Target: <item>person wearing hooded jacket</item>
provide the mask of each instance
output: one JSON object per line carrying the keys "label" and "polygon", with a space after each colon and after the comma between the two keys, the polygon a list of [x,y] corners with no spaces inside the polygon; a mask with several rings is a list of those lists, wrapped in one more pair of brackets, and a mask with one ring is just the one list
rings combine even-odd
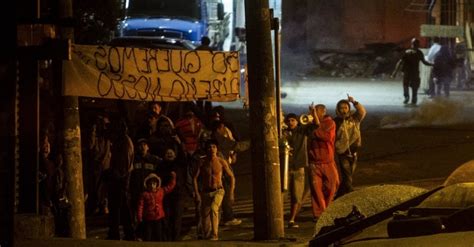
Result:
{"label": "person wearing hooded jacket", "polygon": [[[347,99],[340,100],[337,104],[336,111],[337,116],[334,120],[336,124],[336,138],[335,143],[336,159],[340,173],[341,181],[340,186],[337,193],[337,197],[341,196],[349,192],[353,191],[352,178],[356,167],[358,156],[358,150],[361,146],[361,139],[360,124],[366,115],[366,110],[363,105],[356,101],[352,96],[348,95]],[[355,112],[351,112],[351,104],[356,108]]]}
{"label": "person wearing hooded jacket", "polygon": [[[146,138],[142,138],[137,141],[136,146],[137,151],[134,157],[133,166],[130,172],[129,184],[130,206],[131,211],[135,216],[138,209],[138,202],[141,195],[147,188],[143,186],[145,178],[152,173],[156,171],[157,167],[164,161],[159,157],[150,153],[148,143]],[[136,230],[137,238],[141,238],[141,230]],[[141,225],[136,227],[141,229]]]}
{"label": "person wearing hooded jacket", "polygon": [[145,178],[144,185],[147,189],[142,194],[139,200],[138,204],[137,219],[139,223],[143,222],[144,234],[143,232],[144,241],[166,241],[167,237],[164,220],[165,218],[165,212],[163,208],[163,199],[165,195],[170,193],[174,188],[176,184],[176,175],[173,171],[171,174],[172,178],[170,182],[165,187],[161,187],[161,178],[153,173],[150,174]]}
{"label": "person wearing hooded jacket", "polygon": [[335,122],[330,116],[326,114],[326,106],[322,104],[319,104],[315,106],[317,116],[315,120],[318,124],[317,128],[313,131],[309,144],[308,155],[311,183],[312,206],[314,221],[316,221],[325,210],[334,198],[339,184],[339,177],[334,157],[334,147],[336,132],[335,133],[336,126]]}

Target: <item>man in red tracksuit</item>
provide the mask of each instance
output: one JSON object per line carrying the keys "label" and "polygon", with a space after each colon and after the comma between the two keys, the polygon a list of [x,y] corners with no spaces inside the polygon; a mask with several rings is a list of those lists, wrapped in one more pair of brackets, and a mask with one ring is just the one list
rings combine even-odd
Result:
{"label": "man in red tracksuit", "polygon": [[315,106],[316,110],[316,115],[319,121],[319,125],[317,129],[314,130],[308,151],[309,166],[310,170],[312,202],[312,207],[314,220],[315,222],[333,199],[337,191],[339,184],[339,178],[334,156],[334,148],[336,132],[335,133],[336,126],[334,120],[328,115],[326,115],[326,109],[325,105],[319,104]]}

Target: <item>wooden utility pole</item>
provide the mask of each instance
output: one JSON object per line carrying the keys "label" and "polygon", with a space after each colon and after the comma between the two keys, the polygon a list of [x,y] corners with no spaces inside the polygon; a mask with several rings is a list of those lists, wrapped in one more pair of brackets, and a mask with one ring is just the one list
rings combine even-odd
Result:
{"label": "wooden utility pole", "polygon": [[[81,146],[80,132],[79,109],[78,96],[63,96],[64,121],[63,130],[63,150],[65,171],[65,175],[67,183],[66,189],[71,206],[71,212],[69,217],[70,237],[78,239],[86,239],[85,208],[82,167]],[[59,0],[59,14],[60,19],[65,20],[73,17],[73,13],[72,0]],[[74,32],[72,27],[62,27],[60,32],[63,39],[74,40]]]}
{"label": "wooden utility pole", "polygon": [[252,153],[253,200],[254,206],[254,236],[256,240],[276,240],[284,237],[284,223],[282,201],[280,185],[280,172],[278,138],[275,107],[275,88],[273,68],[271,33],[271,26],[272,18],[269,7],[268,0],[245,0],[248,68],[250,110]]}

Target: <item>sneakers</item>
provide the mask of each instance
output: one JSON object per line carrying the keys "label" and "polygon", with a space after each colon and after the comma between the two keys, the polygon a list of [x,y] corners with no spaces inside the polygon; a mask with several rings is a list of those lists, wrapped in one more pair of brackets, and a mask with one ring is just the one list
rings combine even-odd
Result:
{"label": "sneakers", "polygon": [[224,222],[224,225],[227,226],[233,226],[240,225],[242,222],[242,220],[235,218],[234,219]]}
{"label": "sneakers", "polygon": [[289,221],[288,224],[288,228],[291,228],[289,229],[293,228],[294,229],[299,228],[299,225],[297,224],[293,221]]}

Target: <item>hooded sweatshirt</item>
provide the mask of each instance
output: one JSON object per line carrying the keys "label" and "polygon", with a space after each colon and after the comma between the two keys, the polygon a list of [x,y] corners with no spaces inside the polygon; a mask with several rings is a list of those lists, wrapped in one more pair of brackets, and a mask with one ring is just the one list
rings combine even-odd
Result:
{"label": "hooded sweatshirt", "polygon": [[165,188],[160,187],[161,180],[158,176],[154,174],[150,174],[145,180],[144,184],[146,184],[149,179],[156,178],[159,182],[158,187],[156,191],[152,191],[146,190],[148,191],[143,192],[139,200],[137,216],[138,222],[145,221],[156,221],[161,219],[165,217],[165,213],[163,207],[163,201],[164,195],[170,193],[174,188],[176,184],[176,177],[173,177],[169,184],[164,187]]}
{"label": "hooded sweatshirt", "polygon": [[309,157],[309,163],[316,164],[325,164],[334,162],[334,147],[336,132],[336,125],[334,121],[330,116],[326,115],[323,119],[320,120],[320,124],[318,128],[313,131],[313,135],[310,144],[308,159]]}

